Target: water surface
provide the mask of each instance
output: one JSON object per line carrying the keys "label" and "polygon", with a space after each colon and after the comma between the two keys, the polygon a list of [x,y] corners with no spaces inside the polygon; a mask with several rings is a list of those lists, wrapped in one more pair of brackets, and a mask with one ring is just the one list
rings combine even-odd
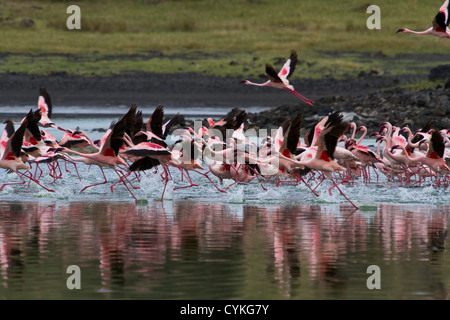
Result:
{"label": "water surface", "polygon": [[[0,205],[0,298],[5,299],[226,299],[447,299],[450,286],[450,256],[444,242],[449,220],[449,205],[379,205],[367,211],[356,210],[344,205],[259,205],[183,200],[156,202],[140,205],[125,201],[2,201]],[[381,269],[381,290],[368,290],[366,283],[368,276],[367,267],[375,264]],[[69,265],[78,265],[81,270],[81,290],[69,290],[66,285]]]}
{"label": "water surface", "polygon": [[[341,189],[360,208],[356,210],[335,190],[329,195],[330,181],[325,181],[317,190],[318,196],[313,195],[303,183],[278,186],[269,182],[263,182],[264,188],[256,181],[243,185],[233,185],[226,194],[218,192],[205,177],[192,172],[191,178],[199,187],[173,189],[187,184],[176,168],[171,169],[172,179],[161,202],[163,184],[159,172],[143,173],[132,180],[136,201],[122,184],[118,184],[111,193],[110,185],[118,179],[113,170],[104,170],[109,182],[80,192],[83,187],[104,180],[98,168],[60,163],[61,180],[49,176],[47,166],[42,164],[43,175],[40,182],[56,192],[47,192],[34,183],[9,186],[0,191],[0,299],[448,299],[450,287],[450,257],[446,244],[450,207],[450,194],[445,187],[436,187],[431,183],[403,185],[386,181],[383,177],[366,184],[359,180],[350,185],[341,185]],[[94,128],[107,128],[116,117],[95,117],[61,118],[57,125],[70,128],[79,126],[96,140],[103,134]],[[77,265],[81,271],[81,290],[70,290],[67,286],[67,267]],[[367,288],[368,268],[371,264],[379,267],[381,288],[371,290]],[[18,177],[3,170],[0,174],[2,183],[16,181]],[[60,138],[62,133],[54,130],[55,137]],[[232,182],[225,181],[223,187]]]}

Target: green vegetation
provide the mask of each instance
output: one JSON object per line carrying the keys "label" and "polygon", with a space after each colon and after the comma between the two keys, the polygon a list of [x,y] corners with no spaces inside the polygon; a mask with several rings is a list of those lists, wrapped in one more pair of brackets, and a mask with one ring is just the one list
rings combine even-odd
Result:
{"label": "green vegetation", "polygon": [[[291,49],[298,49],[300,62],[295,77],[302,78],[315,78],[328,76],[337,78],[375,70],[382,72],[388,69],[393,74],[411,73],[422,74],[436,65],[436,61],[427,61],[416,54],[447,54],[448,40],[432,37],[422,37],[395,32],[400,27],[422,30],[428,28],[442,1],[438,0],[428,1],[413,0],[393,1],[381,0],[376,3],[381,9],[381,30],[368,30],[366,26],[368,4],[357,0],[334,1],[330,0],[225,0],[132,0],[128,1],[108,0],[68,2],[64,1],[21,1],[5,0],[0,2],[0,72],[20,72],[46,74],[54,72],[66,72],[70,74],[99,75],[138,71],[167,73],[188,72],[197,72],[214,75],[255,77],[264,72],[264,66],[267,62],[279,67],[288,56]],[[66,29],[67,6],[76,3],[81,9],[81,30],[70,30]]]}

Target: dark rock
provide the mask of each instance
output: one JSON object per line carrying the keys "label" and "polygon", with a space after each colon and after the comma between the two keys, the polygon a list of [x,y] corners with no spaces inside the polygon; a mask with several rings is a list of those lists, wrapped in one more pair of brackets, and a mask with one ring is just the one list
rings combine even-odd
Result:
{"label": "dark rock", "polygon": [[34,20],[30,19],[23,19],[20,24],[22,27],[29,28],[34,26],[35,24]]}
{"label": "dark rock", "polygon": [[430,70],[429,77],[429,78],[431,81],[440,80],[445,80],[450,79],[450,65],[440,65]]}

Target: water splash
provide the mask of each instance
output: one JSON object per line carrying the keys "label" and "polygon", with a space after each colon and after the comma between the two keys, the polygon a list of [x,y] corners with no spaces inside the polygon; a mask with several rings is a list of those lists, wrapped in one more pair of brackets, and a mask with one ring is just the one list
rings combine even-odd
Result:
{"label": "water splash", "polygon": [[230,203],[236,203],[236,204],[245,202],[244,187],[243,185],[240,185],[232,189],[230,188],[228,192],[228,196],[226,201]]}

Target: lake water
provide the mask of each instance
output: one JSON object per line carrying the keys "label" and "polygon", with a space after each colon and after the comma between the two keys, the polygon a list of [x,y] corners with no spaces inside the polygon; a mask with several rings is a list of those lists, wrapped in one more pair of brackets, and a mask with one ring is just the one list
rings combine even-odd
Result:
{"label": "lake water", "polygon": [[[258,182],[230,187],[227,193],[219,193],[203,176],[194,173],[190,176],[200,186],[173,191],[173,187],[186,185],[186,181],[181,181],[178,170],[172,168],[173,180],[169,185],[163,201],[159,201],[163,184],[158,174],[143,174],[132,183],[141,188],[132,191],[139,200],[135,201],[122,185],[117,185],[112,193],[109,188],[111,183],[90,188],[80,194],[83,186],[103,180],[99,168],[78,165],[81,182],[72,165],[68,164],[68,172],[61,166],[63,178],[56,180],[44,175],[40,182],[56,191],[51,194],[35,184],[7,186],[0,193],[0,299],[253,299],[257,300],[340,299],[448,299],[450,287],[450,256],[446,242],[450,208],[450,195],[448,189],[425,185],[411,187],[380,181],[367,184],[357,181],[352,185],[342,185],[341,189],[360,208],[356,210],[335,190],[328,195],[329,182],[324,182],[317,190],[319,197],[314,196],[303,184],[277,186],[271,183],[264,183],[265,191]],[[102,134],[91,129],[108,127],[111,119],[107,117],[62,118],[57,121],[59,126],[72,128],[79,126],[95,139]],[[67,288],[68,266],[79,266],[81,290]],[[1,181],[13,181],[16,175],[0,172]],[[118,181],[113,171],[105,170],[109,182]],[[380,285],[380,289],[368,289],[368,280]],[[367,269],[371,266],[378,268],[374,275]]]}

